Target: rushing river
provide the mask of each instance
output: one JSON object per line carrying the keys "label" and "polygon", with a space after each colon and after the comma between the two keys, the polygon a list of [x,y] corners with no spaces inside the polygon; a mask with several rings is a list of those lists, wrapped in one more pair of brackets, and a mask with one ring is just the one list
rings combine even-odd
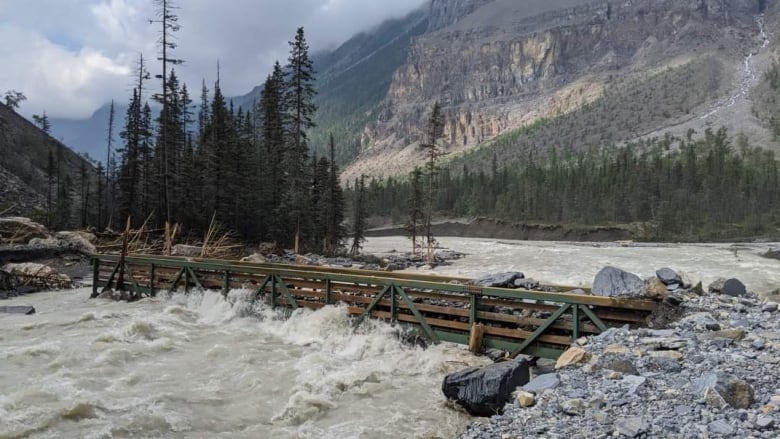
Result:
{"label": "rushing river", "polygon": [[[299,311],[286,320],[260,305],[251,310],[246,291],[233,291],[227,302],[217,293],[181,295],[144,300],[129,304],[89,298],[90,289],[40,293],[4,301],[2,305],[34,305],[38,312],[30,316],[0,314],[0,438],[222,437],[267,438],[359,438],[453,437],[470,419],[447,405],[440,391],[441,379],[449,372],[486,361],[472,356],[459,346],[441,344],[425,350],[399,344],[390,325],[374,322],[354,333],[343,308]],[[494,271],[519,270],[543,282],[587,285],[600,267],[611,264],[646,276],[661,266],[670,266],[705,282],[720,276],[736,276],[758,292],[780,287],[780,261],[759,257],[770,245],[638,245],[550,243],[441,238],[442,245],[469,255],[450,266],[438,267],[435,272],[474,276]],[[408,240],[399,237],[371,238],[365,250],[379,253],[408,248]]]}

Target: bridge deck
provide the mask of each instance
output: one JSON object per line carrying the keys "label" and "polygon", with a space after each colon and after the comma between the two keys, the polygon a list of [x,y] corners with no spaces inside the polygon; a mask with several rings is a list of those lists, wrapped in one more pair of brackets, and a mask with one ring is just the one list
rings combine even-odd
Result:
{"label": "bridge deck", "polygon": [[656,301],[636,299],[621,299],[566,293],[574,288],[546,285],[547,291],[536,291],[474,286],[468,278],[350,269],[157,256],[142,256],[94,255],[93,260],[93,297],[112,288],[130,291],[135,297],[154,296],[158,291],[197,288],[220,291],[225,295],[230,288],[247,288],[255,291],[255,297],[274,307],[317,309],[327,305],[343,303],[355,317],[357,326],[366,316],[416,326],[422,334],[434,342],[447,341],[469,345],[470,336],[476,327],[482,335],[481,346],[506,350],[514,355],[525,354],[554,359],[580,336],[599,333],[611,327],[626,325],[644,325],[657,306]]}

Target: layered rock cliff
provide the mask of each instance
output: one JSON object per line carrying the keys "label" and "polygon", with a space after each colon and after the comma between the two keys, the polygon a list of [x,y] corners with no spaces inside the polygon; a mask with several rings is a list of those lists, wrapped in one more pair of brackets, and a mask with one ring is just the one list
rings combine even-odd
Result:
{"label": "layered rock cliff", "polygon": [[[402,173],[411,169],[421,156],[419,145],[428,113],[436,100],[443,105],[446,118],[446,151],[455,153],[469,149],[511,129],[570,112],[602,96],[605,89],[616,85],[641,87],[648,75],[693,62],[706,66],[716,66],[712,87],[696,99],[665,111],[670,127],[706,110],[732,91],[743,73],[743,59],[762,44],[756,18],[760,13],[776,14],[778,8],[763,0],[524,0],[435,0],[431,3],[428,31],[412,42],[407,60],[396,72],[376,118],[365,128],[361,142],[362,153],[344,175],[348,179],[360,174],[383,175]],[[647,133],[625,133],[625,140]],[[664,127],[646,127],[648,133]],[[687,87],[691,84],[671,84],[670,86]],[[712,58],[711,62],[698,62],[704,58]]]}

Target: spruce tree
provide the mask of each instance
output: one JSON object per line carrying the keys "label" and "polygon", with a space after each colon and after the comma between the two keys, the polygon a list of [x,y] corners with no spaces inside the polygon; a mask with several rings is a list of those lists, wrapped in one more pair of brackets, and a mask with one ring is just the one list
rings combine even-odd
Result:
{"label": "spruce tree", "polygon": [[308,219],[310,214],[310,206],[308,206],[308,189],[305,183],[310,180],[306,173],[306,167],[308,152],[308,139],[306,130],[315,126],[312,120],[316,109],[313,99],[316,93],[314,86],[314,73],[313,66],[308,54],[308,45],[305,40],[304,31],[302,27],[297,30],[294,40],[290,42],[290,54],[286,71],[285,107],[288,113],[288,139],[284,167],[287,179],[283,199],[284,209],[294,230],[294,246],[297,253],[302,239],[301,232],[306,229],[305,223]]}
{"label": "spruce tree", "polygon": [[332,255],[337,253],[342,244],[345,234],[343,226],[344,216],[344,198],[343,191],[339,183],[340,175],[338,166],[335,160],[335,143],[332,134],[330,136],[330,149],[329,172],[325,197],[324,210],[326,213],[324,220],[325,226],[325,233],[323,251],[326,255]]}
{"label": "spruce tree", "polygon": [[360,179],[356,179],[355,182],[353,209],[353,221],[352,244],[350,249],[350,253],[353,257],[359,255],[362,249],[362,245],[365,241],[366,219],[367,214],[366,210],[365,187],[364,176],[361,176]]}
{"label": "spruce tree", "polygon": [[286,213],[282,205],[287,179],[285,149],[285,136],[286,110],[284,98],[284,75],[280,64],[276,62],[271,73],[266,79],[256,111],[259,122],[260,140],[260,148],[264,157],[262,167],[266,172],[261,173],[261,187],[262,193],[261,216],[264,220],[263,229],[265,237],[280,244],[287,243],[290,231]]}
{"label": "spruce tree", "polygon": [[425,196],[425,203],[424,221],[423,230],[428,262],[432,262],[434,249],[436,243],[432,233],[432,223],[434,200],[436,196],[436,179],[438,172],[436,161],[442,154],[437,142],[443,137],[444,121],[440,106],[437,101],[433,107],[428,123],[427,136],[427,142],[420,145],[426,150],[427,160],[425,168],[425,174],[427,190]]}

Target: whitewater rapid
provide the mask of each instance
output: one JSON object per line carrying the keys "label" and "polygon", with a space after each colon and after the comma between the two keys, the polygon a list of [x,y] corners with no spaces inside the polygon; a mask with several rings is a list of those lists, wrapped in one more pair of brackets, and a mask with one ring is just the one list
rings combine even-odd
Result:
{"label": "whitewater rapid", "polygon": [[355,334],[343,308],[331,307],[316,311],[300,310],[287,319],[264,307],[249,310],[248,291],[232,291],[228,301],[211,292],[143,300],[132,304],[89,298],[90,288],[40,293],[4,301],[3,305],[28,304],[37,307],[35,316],[0,315],[0,438],[115,438],[122,437],[339,438],[452,437],[469,422],[467,416],[450,408],[440,391],[441,378],[454,370],[485,363],[457,345],[441,344],[425,350],[400,344],[388,324],[372,322]]}

